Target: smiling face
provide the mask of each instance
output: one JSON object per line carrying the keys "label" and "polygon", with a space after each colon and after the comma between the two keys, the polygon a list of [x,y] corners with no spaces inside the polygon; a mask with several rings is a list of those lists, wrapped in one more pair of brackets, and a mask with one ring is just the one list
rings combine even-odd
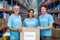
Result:
{"label": "smiling face", "polygon": [[41,7],[41,11],[42,15],[43,15],[47,13],[47,9],[45,7]]}
{"label": "smiling face", "polygon": [[34,14],[33,10],[30,10],[29,14],[29,18],[31,18],[35,15]]}
{"label": "smiling face", "polygon": [[14,13],[17,14],[21,11],[20,10],[19,6],[14,6],[13,9]]}

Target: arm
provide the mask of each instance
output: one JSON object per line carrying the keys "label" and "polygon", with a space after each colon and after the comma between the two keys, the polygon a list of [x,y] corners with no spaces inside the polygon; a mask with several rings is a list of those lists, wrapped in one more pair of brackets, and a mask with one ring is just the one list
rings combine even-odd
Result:
{"label": "arm", "polygon": [[49,26],[45,27],[38,26],[39,29],[45,30],[52,29],[52,22]]}
{"label": "arm", "polygon": [[40,29],[45,29],[43,30],[52,29],[52,22],[49,26],[45,27],[40,27]]}
{"label": "arm", "polygon": [[8,29],[14,31],[18,31],[18,30],[11,27],[8,27]]}
{"label": "arm", "polygon": [[43,30],[51,29],[52,29],[52,28],[54,21],[52,16],[50,16],[48,20],[49,26],[45,27],[40,27],[40,29],[45,29]]}
{"label": "arm", "polygon": [[13,24],[12,17],[9,17],[8,19],[7,26],[9,30],[16,31],[20,32],[21,29],[20,28],[18,29],[13,28],[12,26]]}

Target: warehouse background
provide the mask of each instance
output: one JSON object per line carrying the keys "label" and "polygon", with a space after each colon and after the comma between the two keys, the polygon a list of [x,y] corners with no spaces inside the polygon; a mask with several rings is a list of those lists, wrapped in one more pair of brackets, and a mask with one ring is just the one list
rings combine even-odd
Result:
{"label": "warehouse background", "polygon": [[[19,5],[21,10],[20,10],[20,14],[18,14],[22,16],[22,20],[27,17],[28,11],[29,9],[34,9],[35,10],[35,13],[34,14],[36,18],[42,13],[40,12],[40,7],[41,5],[47,5],[49,9],[48,9],[48,12],[50,14],[53,15],[55,23],[53,24],[53,36],[52,36],[52,40],[60,40],[60,0],[0,0],[0,18],[1,18],[0,22],[2,21],[3,23],[2,24],[0,23],[0,27],[4,26],[3,27],[6,26],[7,24],[6,24],[7,23],[7,20],[10,15],[12,14],[12,8],[14,5]],[[3,36],[7,37],[6,36],[9,36],[9,30],[7,30],[5,29],[5,33],[3,32],[2,34],[0,34],[1,35],[3,34]],[[5,38],[6,40],[7,38]],[[8,34],[8,35],[5,34]],[[3,33],[4,33],[4,34]],[[3,38],[4,38],[4,37]],[[9,39],[9,38],[8,39]]]}

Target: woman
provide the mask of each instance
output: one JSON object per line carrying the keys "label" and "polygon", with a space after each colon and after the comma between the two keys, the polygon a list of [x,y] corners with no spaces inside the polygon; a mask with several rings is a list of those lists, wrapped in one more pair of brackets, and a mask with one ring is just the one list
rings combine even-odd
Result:
{"label": "woman", "polygon": [[41,13],[42,13],[39,17],[39,27],[38,27],[41,31],[40,32],[41,40],[51,40],[52,32],[52,25],[54,22],[52,15],[51,15],[47,13],[48,9],[47,6],[43,5],[41,7]]}
{"label": "woman", "polygon": [[34,11],[35,10],[31,9],[29,10],[28,11],[28,18],[25,18],[24,23],[24,27],[31,27],[31,28],[39,26],[38,25],[38,21],[35,17],[34,19]]}

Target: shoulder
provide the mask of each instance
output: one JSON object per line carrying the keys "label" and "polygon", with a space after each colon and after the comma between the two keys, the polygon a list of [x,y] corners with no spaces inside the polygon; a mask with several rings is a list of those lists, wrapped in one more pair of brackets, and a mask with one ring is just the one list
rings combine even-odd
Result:
{"label": "shoulder", "polygon": [[19,15],[17,16],[21,18],[21,16]]}
{"label": "shoulder", "polygon": [[48,14],[46,15],[50,18],[52,18],[54,17],[50,14]]}
{"label": "shoulder", "polygon": [[41,15],[37,18],[41,18],[43,16]]}
{"label": "shoulder", "polygon": [[12,13],[9,17],[9,19],[13,18],[13,14]]}
{"label": "shoulder", "polygon": [[33,19],[37,21],[37,18],[33,18]]}
{"label": "shoulder", "polygon": [[28,19],[29,18],[25,18],[24,21],[27,21]]}
{"label": "shoulder", "polygon": [[52,17],[52,15],[50,14],[46,14],[50,17]]}

